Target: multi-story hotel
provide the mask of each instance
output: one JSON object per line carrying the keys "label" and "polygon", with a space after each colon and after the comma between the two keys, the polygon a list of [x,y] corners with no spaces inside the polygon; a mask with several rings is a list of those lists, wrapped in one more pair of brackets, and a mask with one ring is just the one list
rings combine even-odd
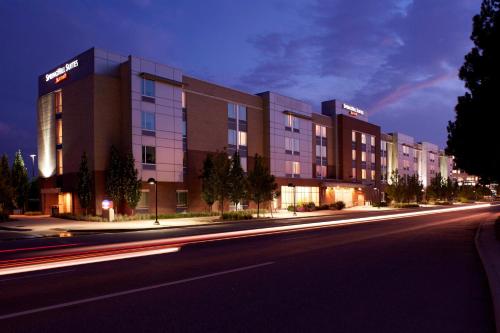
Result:
{"label": "multi-story hotel", "polygon": [[432,178],[436,177],[439,172],[442,177],[448,178],[452,176],[453,160],[451,156],[447,156],[437,145],[427,142],[415,142],[414,138],[401,133],[395,133],[385,134],[382,134],[382,176],[384,180],[390,182],[391,175],[396,169],[401,176],[408,176],[417,175],[424,187],[428,186]]}
{"label": "multi-story hotel", "polygon": [[108,199],[105,189],[105,173],[109,164],[110,150],[113,145],[123,152],[132,152],[140,178],[143,182],[141,199],[137,207],[138,211],[153,211],[155,204],[154,187],[146,183],[151,177],[157,181],[159,212],[200,211],[208,208],[201,198],[201,183],[199,177],[204,159],[208,153],[225,150],[230,154],[238,150],[244,171],[252,170],[256,153],[264,157],[280,188],[281,195],[273,204],[275,208],[285,209],[294,202],[313,202],[317,205],[343,200],[347,206],[362,205],[374,199],[390,172],[396,169],[405,174],[418,173],[425,185],[434,173],[442,169],[439,162],[443,156],[434,145],[424,143],[416,144],[412,138],[399,133],[382,134],[379,126],[369,123],[366,112],[349,104],[336,100],[321,102],[321,113],[313,112],[312,106],[305,102],[273,92],[251,94],[190,77],[178,69],[134,56],[123,56],[93,48],[40,75],[39,80],[38,121],[38,139],[39,173],[42,180],[42,207],[45,213],[56,207],[62,212],[80,213],[76,189],[78,169],[83,152],[87,152],[92,178],[93,194],[92,213],[101,214],[101,201]]}

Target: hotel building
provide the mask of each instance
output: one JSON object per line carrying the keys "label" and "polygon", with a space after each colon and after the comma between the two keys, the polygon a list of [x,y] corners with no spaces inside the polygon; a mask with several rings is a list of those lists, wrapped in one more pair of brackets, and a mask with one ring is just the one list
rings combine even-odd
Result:
{"label": "hotel building", "polygon": [[132,152],[140,178],[143,182],[138,211],[153,211],[155,205],[154,188],[146,182],[150,177],[158,180],[158,207],[160,213],[180,211],[200,211],[208,208],[201,198],[201,185],[199,177],[203,160],[208,153],[226,149],[229,155],[238,150],[244,171],[252,170],[255,154],[263,155],[280,188],[281,197],[273,203],[275,208],[285,209],[292,204],[294,194],[297,202],[312,202],[318,205],[342,200],[349,206],[365,204],[373,199],[373,189],[379,187],[381,176],[381,138],[380,127],[369,123],[364,111],[340,101],[334,100],[322,102],[321,113],[313,112],[311,104],[273,92],[265,92],[254,95],[201,80],[184,74],[181,70],[134,56],[122,56],[99,49],[92,48],[41,75],[39,79],[38,118],[38,143],[39,169],[42,191],[42,208],[46,213],[56,206],[62,212],[80,213],[80,209],[76,192],[77,174],[83,152],[87,152],[92,179],[93,200],[91,212],[101,214],[101,202],[108,197],[105,190],[105,173],[108,166],[111,145],[124,152]]}

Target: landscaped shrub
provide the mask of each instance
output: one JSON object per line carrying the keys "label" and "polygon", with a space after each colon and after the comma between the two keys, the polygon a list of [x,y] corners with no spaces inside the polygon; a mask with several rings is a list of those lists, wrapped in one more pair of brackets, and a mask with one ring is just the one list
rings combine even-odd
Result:
{"label": "landscaped shrub", "polygon": [[297,211],[302,212],[308,212],[313,211],[317,208],[316,207],[314,203],[315,202],[310,202],[306,203],[301,203],[298,208]]}
{"label": "landscaped shrub", "polygon": [[253,218],[253,215],[250,213],[246,211],[233,211],[229,212],[223,213],[222,218],[224,220],[248,220]]}
{"label": "landscaped shrub", "polygon": [[289,205],[287,208],[288,211],[293,212],[294,210],[294,206],[293,205]]}
{"label": "landscaped shrub", "polygon": [[438,205],[453,205],[453,203],[452,202],[444,201],[437,201],[433,204]]}
{"label": "landscaped shrub", "polygon": [[27,211],[23,214],[26,216],[33,216],[42,215],[42,212],[38,211]]}
{"label": "landscaped shrub", "polygon": [[419,204],[415,203],[401,203],[397,204],[394,204],[394,207],[397,208],[419,208],[420,206]]}
{"label": "landscaped shrub", "polygon": [[380,202],[376,202],[372,203],[372,206],[375,207],[387,207],[388,205],[388,203],[384,201]]}
{"label": "landscaped shrub", "polygon": [[328,204],[324,204],[322,205],[321,205],[317,207],[316,206],[316,210],[325,210],[329,209],[329,205]]}
{"label": "landscaped shrub", "polygon": [[[191,218],[192,217],[218,216],[219,214],[215,212],[188,212],[184,213],[159,214],[157,219]],[[96,222],[108,222],[108,220],[100,216],[86,215],[75,215],[68,213],[61,213],[54,217],[66,219],[83,221]],[[127,215],[115,214],[115,222],[135,221],[140,220],[154,220],[156,215],[152,214],[145,214]]]}
{"label": "landscaped shrub", "polygon": [[341,210],[345,208],[345,203],[342,201],[338,201],[330,205],[330,209],[332,209]]}

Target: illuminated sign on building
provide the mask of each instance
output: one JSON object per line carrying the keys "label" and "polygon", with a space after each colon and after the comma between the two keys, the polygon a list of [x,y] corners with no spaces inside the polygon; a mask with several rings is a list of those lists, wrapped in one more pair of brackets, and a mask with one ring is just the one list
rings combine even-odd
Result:
{"label": "illuminated sign on building", "polygon": [[360,109],[344,103],[343,102],[342,107],[350,112],[348,113],[354,116],[360,115],[364,116],[365,112],[364,111]]}
{"label": "illuminated sign on building", "polygon": [[78,60],[71,61],[73,62],[68,63],[63,66],[58,68],[54,71],[50,73],[45,75],[46,82],[47,82],[55,78],[56,78],[56,83],[57,83],[63,80],[67,77],[67,72],[77,67],[78,67]]}

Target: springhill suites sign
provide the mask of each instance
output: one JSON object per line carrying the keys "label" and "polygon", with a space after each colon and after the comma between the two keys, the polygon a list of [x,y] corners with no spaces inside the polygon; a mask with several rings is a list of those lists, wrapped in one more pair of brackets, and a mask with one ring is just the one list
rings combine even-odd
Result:
{"label": "springhill suites sign", "polygon": [[360,115],[363,116],[365,115],[365,112],[362,110],[353,106],[349,105],[343,102],[342,107],[350,112],[348,113],[354,116]]}
{"label": "springhill suites sign", "polygon": [[47,82],[55,78],[56,78],[56,83],[61,81],[57,79],[63,75],[66,75],[66,73],[75,68],[78,67],[78,59],[66,64],[63,66],[58,68],[54,71],[45,75],[45,78],[46,82]]}

